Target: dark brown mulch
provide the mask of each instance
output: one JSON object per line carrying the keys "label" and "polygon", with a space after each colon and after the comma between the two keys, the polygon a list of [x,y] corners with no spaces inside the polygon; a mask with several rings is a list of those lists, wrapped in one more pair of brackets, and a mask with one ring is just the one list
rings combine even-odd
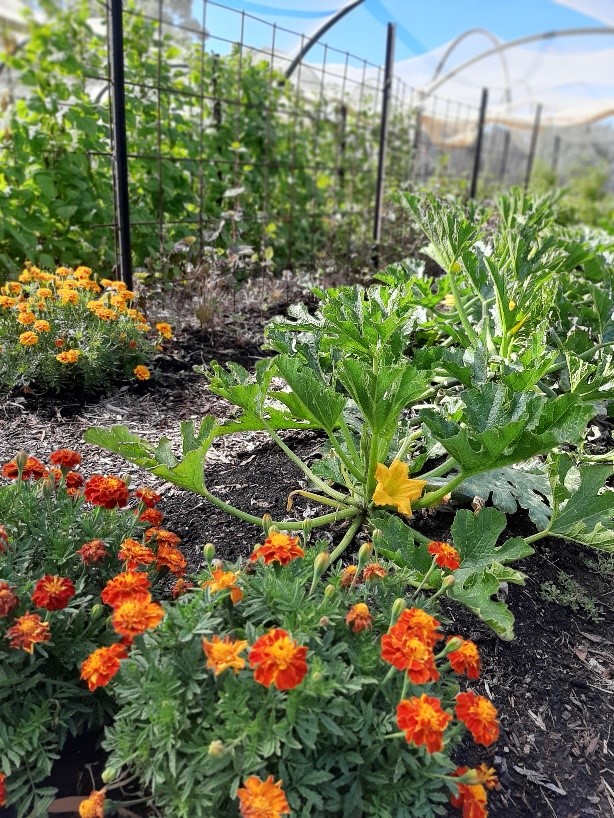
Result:
{"label": "dark brown mulch", "polygon": [[[501,712],[502,734],[496,747],[485,750],[466,744],[458,763],[490,762],[499,771],[502,788],[491,796],[491,818],[578,818],[614,815],[614,738],[611,734],[614,711],[614,599],[611,576],[602,575],[589,565],[586,552],[569,544],[547,539],[538,545],[538,553],[521,564],[528,577],[525,587],[509,586],[507,601],[516,618],[516,640],[505,644],[460,607],[446,604],[444,613],[451,629],[479,642],[485,671],[475,689],[492,697]],[[213,339],[193,331],[183,335],[159,361],[156,381],[143,386],[125,387],[96,403],[48,400],[41,404],[30,396],[12,396],[0,403],[0,463],[22,447],[42,458],[61,445],[77,448],[84,453],[84,470],[129,473],[135,482],[151,484],[162,490],[166,525],[180,535],[192,571],[202,564],[202,544],[213,541],[221,557],[229,559],[249,553],[259,536],[258,529],[218,511],[202,499],[160,482],[118,458],[82,443],[81,437],[87,426],[122,423],[151,441],[165,435],[178,444],[178,423],[184,419],[198,419],[209,411],[222,418],[231,412],[229,405],[209,392],[204,379],[191,371],[194,364],[234,359],[248,368],[260,357],[257,320],[252,321],[252,335],[220,331]],[[284,515],[287,493],[300,486],[303,476],[264,435],[251,433],[217,443],[208,461],[208,485],[215,493],[254,514]],[[591,621],[583,611],[544,600],[540,595],[540,585],[557,581],[561,570],[577,581],[601,607],[601,621]],[[306,459],[316,453],[317,438],[302,434],[293,438],[292,445]],[[438,533],[450,523],[447,515],[415,521],[429,536]],[[72,785],[57,771],[64,794],[75,794]],[[324,534],[338,539],[344,525],[339,525]],[[307,507],[298,505],[293,511],[300,516]],[[527,521],[514,521],[521,533]],[[90,785],[83,776],[85,793]]]}

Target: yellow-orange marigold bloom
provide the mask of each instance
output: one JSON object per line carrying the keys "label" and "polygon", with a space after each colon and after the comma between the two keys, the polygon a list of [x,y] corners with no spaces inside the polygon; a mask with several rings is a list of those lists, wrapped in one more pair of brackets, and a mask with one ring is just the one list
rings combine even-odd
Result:
{"label": "yellow-orange marigold bloom", "polygon": [[20,344],[24,346],[33,346],[37,344],[39,339],[38,335],[31,331],[28,331],[20,334],[19,339]]}
{"label": "yellow-orange marigold bloom", "polygon": [[50,322],[41,319],[36,321],[33,326],[33,330],[38,333],[49,332],[51,328]]}
{"label": "yellow-orange marigold bloom", "polygon": [[460,567],[461,561],[459,552],[452,546],[445,542],[437,541],[433,541],[428,544],[427,549],[428,553],[432,555],[436,564],[441,568],[447,568],[454,571]]}
{"label": "yellow-orange marigold bloom", "polygon": [[146,366],[142,365],[137,365],[133,371],[138,380],[143,381],[151,379],[151,372]]}
{"label": "yellow-orange marigold bloom", "polygon": [[9,281],[4,285],[3,290],[4,292],[9,293],[16,295],[22,292],[22,288],[21,284],[17,282]]}
{"label": "yellow-orange marigold bloom", "polygon": [[227,669],[232,669],[236,674],[245,667],[245,659],[239,655],[248,647],[248,641],[234,640],[226,634],[223,639],[215,634],[210,641],[205,639],[202,640],[202,646],[207,659],[207,668],[213,670],[215,675],[217,676]]}
{"label": "yellow-orange marigold bloom", "polygon": [[168,340],[172,338],[173,336],[172,328],[170,324],[165,322],[160,322],[155,324],[156,329],[162,337]]}
{"label": "yellow-orange marigold bloom", "polygon": [[341,573],[341,578],[340,583],[342,587],[350,587],[357,573],[358,569],[357,565],[350,565],[345,567]]}
{"label": "yellow-orange marigold bloom", "polygon": [[78,549],[76,553],[80,555],[84,564],[93,564],[105,558],[108,554],[104,543],[102,540],[96,539],[83,544],[80,549]]}
{"label": "yellow-orange marigold bloom", "polygon": [[125,482],[119,478],[114,476],[105,476],[97,474],[89,478],[85,485],[84,494],[86,500],[94,505],[101,506],[107,509],[123,507],[127,505],[129,497],[129,491]]}
{"label": "yellow-orange marigold bloom", "polygon": [[73,364],[77,362],[81,354],[80,350],[72,349],[60,353],[55,356],[57,361],[63,364]]}
{"label": "yellow-orange marigold bloom", "polygon": [[120,636],[131,639],[149,629],[157,627],[165,615],[162,606],[157,603],[130,598],[115,608],[111,619],[111,623],[114,629]]}
{"label": "yellow-orange marigold bloom", "polygon": [[0,772],[0,807],[6,807],[6,774]]}
{"label": "yellow-orange marigold bloom", "polygon": [[30,271],[26,269],[25,268],[19,276],[19,281],[23,283],[30,283],[33,279],[32,275]]}
{"label": "yellow-orange marigold bloom", "polygon": [[161,543],[158,547],[156,555],[156,564],[159,569],[165,567],[176,576],[181,576],[185,571],[187,564],[186,558],[178,548]]}
{"label": "yellow-orange marigold bloom", "polygon": [[79,818],[104,818],[104,814],[105,796],[106,790],[104,789],[99,791],[93,791],[88,798],[81,802],[79,806]]}
{"label": "yellow-orange marigold bloom", "polygon": [[33,653],[34,645],[38,643],[44,643],[50,641],[50,626],[48,622],[43,622],[38,614],[27,613],[16,619],[13,625],[7,631],[6,635],[12,648],[21,649],[31,654]]}
{"label": "yellow-orange marigold bloom", "polygon": [[120,544],[120,550],[118,554],[118,559],[126,563],[126,570],[130,571],[136,568],[140,565],[147,565],[151,564],[156,560],[156,556],[151,549],[132,538],[127,538]]}
{"label": "yellow-orange marigold bloom", "polygon": [[388,572],[379,562],[370,563],[364,567],[362,575],[362,579],[366,582],[375,578],[382,578],[386,577]]}
{"label": "yellow-orange marigold bloom", "polygon": [[73,272],[72,268],[67,267],[63,266],[61,266],[55,269],[55,275],[62,277],[66,277],[71,276]]}
{"label": "yellow-orange marigold bloom", "polygon": [[271,629],[268,633],[260,637],[254,644],[249,654],[249,662],[254,671],[254,678],[256,682],[268,687],[274,685],[280,690],[292,689],[301,683],[308,670],[306,662],[307,647],[298,645],[288,632],[282,629]]}
{"label": "yellow-orange marigold bloom", "polygon": [[244,786],[236,791],[240,802],[240,812],[241,818],[281,818],[281,816],[290,814],[290,809],[280,780],[275,783],[272,775],[263,781],[255,776],[251,776],[244,782]]}
{"label": "yellow-orange marigold bloom", "polygon": [[106,322],[116,320],[118,315],[115,311],[110,309],[103,306],[95,310],[94,309],[94,314],[101,320]]}
{"label": "yellow-orange marigold bloom", "polygon": [[[468,678],[473,679],[479,678],[481,667],[481,661],[478,649],[476,644],[470,640],[461,640],[461,644],[459,648],[449,653],[447,657],[453,670],[459,674],[465,674]],[[451,637],[446,641],[448,642],[452,639],[460,639],[460,637]]]}
{"label": "yellow-orange marigold bloom", "polygon": [[375,475],[377,483],[372,499],[374,504],[380,506],[395,506],[399,512],[407,516],[412,516],[411,502],[420,498],[427,482],[419,479],[409,479],[409,465],[395,458],[389,468],[381,463],[377,464]]}
{"label": "yellow-orange marigold bloom", "polygon": [[[460,783],[458,785],[458,796],[450,796],[450,802],[456,809],[462,809],[463,818],[487,818],[488,813],[487,806],[487,793],[485,787],[480,783],[471,785]],[[459,777],[471,771],[466,767],[458,767],[453,775]]]}
{"label": "yellow-orange marigold bloom", "polygon": [[15,298],[5,295],[0,295],[0,308],[10,308],[14,306],[16,302]]}
{"label": "yellow-orange marigold bloom", "polygon": [[230,590],[230,598],[233,604],[237,604],[243,597],[243,591],[237,585],[238,579],[240,572],[234,572],[230,571],[226,572],[221,569],[214,569],[211,574],[212,579],[205,581],[202,586],[205,589],[209,589],[210,593],[214,594],[224,590]]}
{"label": "yellow-orange marigold bloom", "polygon": [[421,696],[402,700],[397,707],[397,723],[400,729],[404,731],[407,742],[420,746],[425,746],[428,752],[440,752],[443,747],[443,734],[452,717],[442,707],[439,699],[422,694]]}
{"label": "yellow-orange marigold bloom", "polygon": [[65,468],[70,470],[81,464],[82,459],[81,456],[77,451],[65,448],[56,450],[51,454],[49,459],[51,464]]}
{"label": "yellow-orange marigold bloom", "polygon": [[458,719],[466,725],[476,743],[488,746],[496,741],[499,736],[499,725],[497,719],[497,710],[490,700],[485,697],[477,695],[470,691],[460,693],[455,697],[456,705],[455,709]]}
{"label": "yellow-orange marigold bloom", "polygon": [[51,611],[61,610],[67,607],[68,603],[76,594],[74,583],[70,578],[53,575],[46,575],[36,582],[32,595],[32,600],[36,606]]}
{"label": "yellow-orange marigold bloom", "polygon": [[258,545],[250,556],[250,563],[262,558],[266,564],[274,562],[278,562],[282,565],[286,565],[291,561],[297,558],[304,557],[304,551],[298,544],[300,538],[279,532],[272,532],[267,537],[263,545]]}
{"label": "yellow-orange marigold bloom", "polygon": [[28,310],[19,313],[17,317],[17,322],[23,325],[30,325],[36,323],[36,315],[32,312]]}
{"label": "yellow-orange marigold bloom", "polygon": [[174,547],[178,546],[182,539],[177,535],[169,530],[156,527],[152,527],[145,532],[145,540],[148,542],[153,539],[158,546],[163,545]]}
{"label": "yellow-orange marigold bloom", "polygon": [[36,292],[36,296],[40,299],[44,299],[49,298],[53,295],[53,291],[51,289],[47,288],[39,288]]}
{"label": "yellow-orange marigold bloom", "polygon": [[106,585],[101,594],[101,598],[104,603],[115,609],[128,600],[147,601],[151,598],[149,593],[150,583],[146,573],[130,571],[121,573],[109,580]]}
{"label": "yellow-orange marigold bloom", "polygon": [[484,762],[475,769],[475,772],[480,782],[486,789],[490,790],[495,789],[498,785],[498,778],[494,768],[489,768]]}
{"label": "yellow-orange marigold bloom", "polygon": [[135,495],[146,507],[151,508],[155,506],[161,500],[161,496],[151,488],[147,487],[140,487],[135,491]]}
{"label": "yellow-orange marigold bloom", "polygon": [[415,637],[431,648],[442,639],[442,635],[438,631],[440,626],[440,622],[423,610],[418,608],[404,609],[396,622],[388,631],[397,638],[401,638],[406,635],[410,635]]}
{"label": "yellow-orange marigold bloom", "polygon": [[358,603],[353,605],[346,617],[345,621],[355,634],[356,633],[372,628],[373,618],[366,603]]}
{"label": "yellow-orange marigold bloom", "polygon": [[92,269],[86,266],[80,265],[75,269],[74,274],[75,278],[89,278],[92,274]]}
{"label": "yellow-orange marigold bloom", "polygon": [[127,651],[126,646],[119,644],[114,644],[108,647],[102,647],[95,650],[84,660],[81,666],[81,679],[87,682],[89,690],[92,691],[99,687],[106,686],[119,670],[121,660],[127,657]]}
{"label": "yellow-orange marigold bloom", "polygon": [[401,671],[405,671],[410,679],[415,684],[424,684],[439,679],[439,674],[436,668],[433,650],[416,637],[410,634],[403,634],[400,638],[391,631],[381,636],[381,653],[382,659]]}
{"label": "yellow-orange marigold bloom", "polygon": [[77,291],[73,289],[67,287],[63,287],[57,291],[57,294],[63,304],[69,304],[74,305],[78,303],[79,299],[79,295]]}

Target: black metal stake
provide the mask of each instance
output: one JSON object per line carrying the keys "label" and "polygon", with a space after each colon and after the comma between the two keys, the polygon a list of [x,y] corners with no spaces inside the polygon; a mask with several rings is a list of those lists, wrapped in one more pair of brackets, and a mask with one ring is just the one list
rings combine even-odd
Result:
{"label": "black metal stake", "polygon": [[540,103],[536,106],[535,118],[532,132],[524,186],[525,193],[528,190],[535,157],[537,142],[539,134],[542,109],[542,104]]}
{"label": "black metal stake", "polygon": [[554,138],[553,152],[552,159],[552,169],[555,174],[557,173],[559,159],[560,155],[560,151],[561,141],[560,135],[556,134]]}
{"label": "black metal stake", "polygon": [[509,150],[511,141],[511,133],[509,129],[506,129],[504,133],[504,138],[503,145],[500,168],[499,173],[500,180],[504,180],[506,173],[509,154]]}
{"label": "black metal stake", "polygon": [[379,150],[374,217],[373,237],[374,241],[374,263],[378,264],[378,249],[381,238],[381,227],[385,172],[386,151],[388,131],[389,109],[389,103],[392,86],[394,65],[396,24],[388,23],[387,31],[386,55],[384,81],[382,92],[382,107],[380,127]]}
{"label": "black metal stake", "polygon": [[482,92],[478,123],[477,136],[476,141],[473,168],[469,196],[472,200],[476,196],[480,169],[484,127],[488,98],[488,89],[483,87]]}
{"label": "black metal stake", "polygon": [[112,104],[113,116],[113,153],[116,209],[116,229],[118,234],[119,260],[121,278],[129,289],[133,288],[128,185],[128,174],[125,93],[124,58],[122,7],[122,0],[110,0],[111,16],[110,26]]}

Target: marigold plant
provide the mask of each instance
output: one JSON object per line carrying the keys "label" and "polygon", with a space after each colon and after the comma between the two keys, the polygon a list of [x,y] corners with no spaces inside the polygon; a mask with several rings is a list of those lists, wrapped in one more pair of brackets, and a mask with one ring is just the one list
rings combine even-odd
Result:
{"label": "marigold plant", "polygon": [[163,322],[153,331],[135,304],[135,295],[119,282],[108,280],[96,281],[91,270],[83,266],[73,269],[64,267],[48,272],[28,264],[17,282],[10,281],[0,285],[0,390],[24,386],[54,390],[77,389],[87,392],[103,391],[111,384],[121,379],[145,381],[151,377],[151,370],[147,365],[160,345],[172,337],[172,328]]}

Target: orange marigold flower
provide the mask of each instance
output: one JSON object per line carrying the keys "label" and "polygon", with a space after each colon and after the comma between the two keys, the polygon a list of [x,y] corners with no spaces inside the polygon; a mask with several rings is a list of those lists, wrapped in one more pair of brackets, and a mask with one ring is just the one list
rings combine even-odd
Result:
{"label": "orange marigold flower", "polygon": [[19,602],[19,598],[14,592],[14,586],[11,586],[7,581],[0,581],[0,617],[6,617],[16,608]]}
{"label": "orange marigold flower", "polygon": [[240,574],[240,571],[234,572],[231,571],[225,572],[221,569],[214,569],[211,573],[212,579],[205,581],[202,586],[205,589],[209,589],[210,593],[214,594],[224,590],[230,590],[230,598],[233,604],[237,604],[243,597],[243,591],[237,587],[238,578]]}
{"label": "orange marigold flower", "polygon": [[78,498],[81,497],[82,492],[78,488],[74,487],[67,487],[66,492],[67,496],[69,496],[73,500]]}
{"label": "orange marigold flower", "polygon": [[350,587],[358,570],[357,565],[349,565],[343,569],[341,575],[341,579],[340,583],[342,587]]}
{"label": "orange marigold flower", "polygon": [[36,316],[32,311],[26,310],[19,314],[17,318],[17,322],[23,325],[30,325],[36,323]]}
{"label": "orange marigold flower", "polygon": [[15,620],[13,626],[8,629],[6,635],[12,648],[22,649],[32,655],[35,644],[50,641],[50,626],[48,622],[43,622],[38,614],[26,613]]}
{"label": "orange marigold flower", "polygon": [[154,527],[147,530],[144,535],[147,542],[153,539],[158,546],[163,545],[171,547],[177,547],[181,541],[181,537],[170,531],[162,528]]}
{"label": "orange marigold flower", "polygon": [[19,339],[20,344],[24,346],[35,346],[38,342],[38,335],[30,331],[20,334]]}
{"label": "orange marigold flower", "polygon": [[69,470],[74,468],[81,463],[81,455],[76,451],[69,449],[59,449],[50,454],[50,461],[53,465],[62,467]]}
{"label": "orange marigold flower", "polygon": [[151,372],[146,366],[142,365],[137,365],[133,371],[137,379],[141,381],[149,380],[151,376]]}
{"label": "orange marigold flower", "polygon": [[52,290],[48,288],[39,288],[36,292],[36,296],[40,299],[50,298],[53,294]]}
{"label": "orange marigold flower", "polygon": [[427,549],[428,553],[432,555],[436,564],[441,568],[447,568],[450,570],[455,570],[460,567],[461,561],[459,552],[452,546],[445,542],[437,541],[433,541],[428,544]]}
{"label": "orange marigold flower", "polygon": [[412,608],[403,610],[397,621],[389,630],[390,634],[400,639],[405,635],[410,635],[415,637],[431,648],[442,639],[442,635],[438,631],[440,626],[440,622],[423,610],[418,608]]}
{"label": "orange marigold flower", "polygon": [[194,587],[194,583],[188,580],[179,577],[173,585],[171,591],[171,595],[173,599],[177,599],[184,594],[190,589]]}
{"label": "orange marigold flower", "polygon": [[72,268],[67,267],[63,266],[59,266],[61,267],[56,268],[55,273],[58,276],[62,277],[66,277],[70,276],[73,272]]}
{"label": "orange marigold flower", "polygon": [[34,331],[38,333],[45,332],[50,332],[51,326],[49,322],[43,319],[35,321],[33,327]]}
{"label": "orange marigold flower", "polygon": [[366,565],[363,570],[362,577],[363,581],[367,581],[371,580],[375,578],[382,578],[386,577],[388,572],[382,565],[377,562],[373,562]]}
{"label": "orange marigold flower", "polygon": [[404,731],[407,742],[420,746],[425,746],[428,752],[440,752],[443,747],[443,734],[448,724],[452,720],[452,716],[442,709],[439,699],[422,694],[421,696],[403,700],[397,705],[397,723],[400,729]]}
{"label": "orange marigold flower", "polygon": [[237,793],[240,803],[240,812],[241,818],[279,818],[283,815],[290,815],[290,809],[280,780],[275,783],[272,775],[263,781],[255,776],[250,776],[244,783],[243,787],[238,789]]}
{"label": "orange marigold flower", "polygon": [[9,281],[4,285],[3,290],[8,293],[11,293],[15,295],[20,293],[23,289],[21,285],[17,282]]}
{"label": "orange marigold flower", "polygon": [[79,300],[79,295],[77,291],[71,288],[67,287],[62,288],[58,289],[57,294],[63,304],[67,304],[76,305]]}
{"label": "orange marigold flower", "polygon": [[[37,480],[46,476],[48,471],[43,463],[35,457],[28,456],[22,468],[21,479],[26,480],[31,478]],[[2,466],[2,474],[5,478],[13,480],[19,478],[19,469],[15,458]]]}
{"label": "orange marigold flower", "polygon": [[494,768],[490,768],[484,763],[482,763],[474,770],[480,782],[486,789],[491,790],[497,788],[499,781],[496,772]]}
{"label": "orange marigold flower", "polygon": [[157,603],[151,602],[151,597],[147,601],[131,598],[122,603],[115,609],[111,618],[111,623],[115,631],[121,636],[131,639],[149,629],[157,627],[165,615],[162,606]]}
{"label": "orange marigold flower", "polygon": [[407,516],[412,516],[411,501],[418,500],[421,496],[427,481],[409,478],[408,464],[395,459],[389,467],[381,463],[377,464],[375,474],[377,484],[372,499],[374,504],[380,506],[394,506],[401,513]]}
{"label": "orange marigold flower", "polygon": [[[72,364],[77,362],[81,354],[80,350],[72,349],[60,353],[55,356],[57,361],[63,364]],[[57,346],[57,340],[56,343]]]}
{"label": "orange marigold flower", "polygon": [[134,492],[137,499],[145,506],[149,508],[156,506],[161,499],[160,495],[152,489],[148,487],[140,487]]}
{"label": "orange marigold flower", "polygon": [[300,557],[304,557],[304,550],[298,545],[299,541],[298,537],[279,532],[273,532],[268,535],[263,545],[257,545],[250,557],[250,563],[263,558],[266,565],[273,562],[278,562],[282,565],[286,565],[291,561]]}
{"label": "orange marigold flower", "polygon": [[82,487],[85,481],[83,476],[79,472],[73,471],[69,471],[65,476],[65,484],[68,489],[73,489]]}
{"label": "orange marigold flower", "polygon": [[487,746],[495,742],[499,736],[499,725],[497,719],[497,710],[490,700],[469,691],[460,693],[455,697],[456,703],[455,711],[458,719],[464,723],[471,733],[475,742]]}
{"label": "orange marigold flower", "polygon": [[[462,809],[462,814],[463,818],[487,818],[488,813],[487,808],[487,793],[485,787],[479,783],[472,785],[458,783],[458,796],[450,796],[450,802],[456,809]],[[453,775],[460,777],[470,771],[468,767],[458,767]]]}
{"label": "orange marigold flower", "polygon": [[152,526],[159,526],[162,522],[164,518],[164,514],[160,511],[154,508],[146,508],[144,512],[138,516],[138,520],[141,522],[147,523]]}
{"label": "orange marigold flower", "polygon": [[75,269],[74,274],[75,278],[79,279],[84,278],[89,278],[92,274],[92,269],[86,266],[80,265]]}
{"label": "orange marigold flower", "polygon": [[355,634],[356,633],[372,628],[373,618],[366,603],[358,603],[353,605],[346,617],[345,621]]}
{"label": "orange marigold flower", "polygon": [[61,610],[67,607],[70,600],[76,594],[74,583],[70,578],[53,575],[44,575],[41,579],[37,581],[32,594],[32,600],[37,607],[43,608],[49,611]]}
{"label": "orange marigold flower", "polygon": [[[453,670],[459,674],[465,674],[468,678],[473,679],[479,678],[481,667],[481,662],[479,652],[476,644],[470,640],[461,640],[462,642],[459,648],[449,653],[447,657]],[[460,639],[460,637],[448,637],[447,643],[452,639]]]}
{"label": "orange marigold flower", "polygon": [[97,539],[84,543],[76,553],[80,555],[82,560],[86,565],[93,564],[102,560],[108,555],[104,542],[101,540]]}
{"label": "orange marigold flower", "polygon": [[101,594],[101,598],[104,603],[115,609],[128,600],[147,601],[151,598],[149,594],[150,584],[147,573],[130,571],[121,573],[109,580],[106,585]]}
{"label": "orange marigold flower", "polygon": [[389,633],[382,635],[381,640],[381,658],[401,671],[406,671],[409,678],[415,684],[424,684],[430,681],[436,681],[439,677],[432,648],[425,644],[418,637],[408,634],[404,634],[400,638],[392,633],[392,628]]}
{"label": "orange marigold flower", "polygon": [[84,496],[87,501],[94,505],[101,506],[107,509],[112,509],[118,507],[123,507],[127,505],[129,497],[128,487],[124,481],[117,477],[95,474],[85,484]]}
{"label": "orange marigold flower", "polygon": [[307,647],[297,645],[288,632],[282,629],[271,629],[268,633],[260,637],[254,644],[249,654],[250,667],[255,668],[254,675],[255,681],[269,688],[273,683],[279,690],[286,690],[294,688],[301,683],[308,670],[306,662]]}
{"label": "orange marigold flower", "polygon": [[6,775],[0,771],[0,807],[6,807]]}
{"label": "orange marigold flower", "polygon": [[95,650],[84,660],[81,666],[81,679],[86,680],[90,691],[94,691],[98,687],[106,686],[111,679],[115,676],[119,669],[121,660],[127,657],[127,650],[125,646],[121,644],[114,644],[108,647],[102,647]]}
{"label": "orange marigold flower", "polygon": [[4,526],[0,525],[0,554],[2,554],[6,549],[8,545],[8,534]]}
{"label": "orange marigold flower", "polygon": [[160,322],[155,324],[155,327],[159,333],[162,337],[168,340],[173,337],[172,328],[170,324],[165,322]]}
{"label": "orange marigold flower", "polygon": [[173,574],[180,577],[185,571],[187,564],[186,558],[179,549],[162,543],[158,547],[156,557],[156,562],[158,569],[165,567]]}
{"label": "orange marigold flower", "polygon": [[[65,341],[62,338],[58,338],[54,340],[54,346],[57,348],[61,348],[65,345]],[[60,361],[63,362],[67,362],[65,361]],[[56,359],[58,359],[56,355]]]}
{"label": "orange marigold flower", "polygon": [[118,555],[118,559],[126,563],[126,569],[129,571],[133,570],[140,565],[149,565],[155,561],[156,557],[152,550],[146,546],[131,538],[127,538],[121,543]]}
{"label": "orange marigold flower", "polygon": [[215,634],[210,641],[203,639],[202,646],[207,659],[207,668],[212,669],[216,677],[227,669],[232,669],[236,674],[245,667],[245,659],[239,655],[248,647],[248,641],[234,640],[226,634],[223,639]]}
{"label": "orange marigold flower", "polygon": [[14,306],[16,302],[15,298],[5,295],[0,295],[0,308],[10,308]]}
{"label": "orange marigold flower", "polygon": [[104,809],[106,788],[99,791],[93,791],[88,798],[81,802],[79,806],[79,814],[80,818],[104,818]]}

